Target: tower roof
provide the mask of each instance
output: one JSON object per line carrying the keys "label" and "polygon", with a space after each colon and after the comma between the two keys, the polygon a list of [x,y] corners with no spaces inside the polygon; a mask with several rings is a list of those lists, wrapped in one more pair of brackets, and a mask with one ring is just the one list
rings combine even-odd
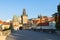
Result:
{"label": "tower roof", "polygon": [[42,17],[41,13],[39,16],[38,14],[38,18],[41,18]]}
{"label": "tower roof", "polygon": [[58,5],[59,8],[60,4],[60,2]]}
{"label": "tower roof", "polygon": [[59,5],[57,7],[57,11],[60,12],[60,2]]}
{"label": "tower roof", "polygon": [[60,6],[60,3],[59,4]]}
{"label": "tower roof", "polygon": [[27,16],[25,7],[23,10],[23,14],[21,14]]}

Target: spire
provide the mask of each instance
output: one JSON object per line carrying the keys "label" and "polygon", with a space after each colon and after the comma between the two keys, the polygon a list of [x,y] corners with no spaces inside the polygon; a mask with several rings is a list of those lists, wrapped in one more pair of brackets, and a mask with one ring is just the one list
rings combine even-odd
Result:
{"label": "spire", "polygon": [[60,3],[59,2],[58,7],[60,7]]}
{"label": "spire", "polygon": [[57,8],[57,11],[60,12],[60,2]]}
{"label": "spire", "polygon": [[59,4],[60,6],[60,3]]}
{"label": "spire", "polygon": [[26,13],[26,9],[24,7],[23,12],[23,13],[21,17],[24,16],[28,16]]}
{"label": "spire", "polygon": [[26,11],[24,7],[23,11],[23,15],[26,15]]}
{"label": "spire", "polygon": [[39,16],[38,14],[38,18],[41,18],[42,17],[41,13]]}
{"label": "spire", "polygon": [[39,18],[40,18],[39,14],[38,17]]}

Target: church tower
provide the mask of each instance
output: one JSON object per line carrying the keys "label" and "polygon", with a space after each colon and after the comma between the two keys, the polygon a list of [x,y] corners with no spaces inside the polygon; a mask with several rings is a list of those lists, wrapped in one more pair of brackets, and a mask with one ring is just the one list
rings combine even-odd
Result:
{"label": "church tower", "polygon": [[53,15],[54,19],[55,17],[56,25],[56,29],[60,29],[60,2],[57,7],[57,12],[54,14]]}
{"label": "church tower", "polygon": [[21,17],[22,18],[21,22],[22,20],[22,24],[26,24],[28,20],[28,14],[27,16],[26,11],[27,10],[23,9],[23,13]]}

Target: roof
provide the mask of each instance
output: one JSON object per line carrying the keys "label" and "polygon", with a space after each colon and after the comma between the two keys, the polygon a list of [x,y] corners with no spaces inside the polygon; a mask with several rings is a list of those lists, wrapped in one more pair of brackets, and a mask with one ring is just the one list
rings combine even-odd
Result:
{"label": "roof", "polygon": [[0,24],[4,23],[2,22],[4,21],[0,20]]}
{"label": "roof", "polygon": [[10,23],[8,22],[3,22],[3,25],[10,25]]}

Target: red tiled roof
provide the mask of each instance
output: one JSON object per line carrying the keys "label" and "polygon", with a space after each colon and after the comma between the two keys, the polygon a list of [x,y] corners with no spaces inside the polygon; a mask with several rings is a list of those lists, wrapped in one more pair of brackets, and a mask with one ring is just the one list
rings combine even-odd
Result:
{"label": "red tiled roof", "polygon": [[8,22],[3,22],[3,25],[10,25],[10,23]]}
{"label": "red tiled roof", "polygon": [[0,20],[0,24],[4,23],[2,22],[4,21]]}

